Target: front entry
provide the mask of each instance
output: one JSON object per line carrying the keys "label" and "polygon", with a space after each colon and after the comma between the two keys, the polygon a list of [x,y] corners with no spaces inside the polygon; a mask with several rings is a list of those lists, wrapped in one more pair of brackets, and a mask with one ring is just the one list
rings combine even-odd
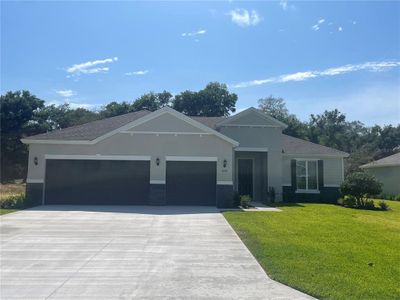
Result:
{"label": "front entry", "polygon": [[238,191],[239,195],[250,195],[253,199],[253,160],[251,159],[238,159]]}

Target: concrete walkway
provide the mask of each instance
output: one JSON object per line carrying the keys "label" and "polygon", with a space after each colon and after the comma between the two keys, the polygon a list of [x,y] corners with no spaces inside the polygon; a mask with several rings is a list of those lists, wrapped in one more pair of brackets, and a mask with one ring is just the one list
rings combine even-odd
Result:
{"label": "concrete walkway", "polygon": [[1,299],[195,299],[312,299],[310,297],[268,278],[265,273],[217,209],[208,207],[82,206],[43,206],[2,216],[1,221]]}

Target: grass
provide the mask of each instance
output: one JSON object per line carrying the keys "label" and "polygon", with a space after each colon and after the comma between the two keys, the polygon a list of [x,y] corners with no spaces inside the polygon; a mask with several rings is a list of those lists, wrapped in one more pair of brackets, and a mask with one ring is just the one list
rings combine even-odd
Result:
{"label": "grass", "polygon": [[372,211],[351,209],[329,204],[280,204],[281,212],[225,212],[224,216],[232,226],[271,278],[319,298],[328,299],[400,299],[400,202],[386,201],[390,205],[391,211]]}
{"label": "grass", "polygon": [[[24,194],[25,194],[25,184],[21,182],[16,182],[14,183],[0,184],[0,200],[19,195]],[[20,210],[18,209],[5,209],[1,208],[0,211],[0,215],[2,215],[14,212]]]}
{"label": "grass", "polygon": [[10,213],[17,211],[19,210],[16,209],[0,209],[0,215],[2,215]]}

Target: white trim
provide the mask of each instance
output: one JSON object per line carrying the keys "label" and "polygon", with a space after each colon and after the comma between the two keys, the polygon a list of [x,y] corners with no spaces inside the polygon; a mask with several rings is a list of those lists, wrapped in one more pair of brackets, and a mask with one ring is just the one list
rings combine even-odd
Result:
{"label": "white trim", "polygon": [[[319,187],[319,174],[318,159],[311,159],[301,158],[297,158],[295,159],[296,163],[296,194],[298,190],[300,194],[301,193],[304,191],[308,191],[311,193],[316,193],[313,191],[319,191],[318,189],[308,189],[308,184],[309,178],[308,173],[309,175],[308,168],[308,163],[309,161],[316,162],[316,180],[317,188]],[[306,176],[305,175],[306,181],[306,189],[297,189],[297,164],[299,161],[303,161],[305,162]]]}
{"label": "white trim", "polygon": [[227,118],[216,124],[216,126],[220,126],[228,124],[233,121],[243,116],[253,112],[257,114],[265,119],[270,121],[276,124],[280,127],[285,128],[289,127],[288,126],[282,122],[264,113],[259,110],[254,108],[255,107],[251,107],[247,109],[230,117]]}
{"label": "white trim", "polygon": [[127,155],[60,155],[46,154],[44,159],[63,159],[80,160],[78,159],[87,160],[134,160],[147,161],[151,160],[151,156],[147,156]]}
{"label": "white trim", "polygon": [[279,128],[282,126],[274,125],[260,125],[242,124],[221,124],[223,125],[219,125],[219,127],[242,127],[259,128]]}
{"label": "white trim", "polygon": [[166,180],[150,180],[150,184],[166,184]]}
{"label": "white trim", "polygon": [[233,185],[233,181],[217,181],[217,185]]}
{"label": "white trim", "polygon": [[268,148],[266,147],[238,147],[234,148],[234,151],[243,151],[260,152],[268,152]]}
{"label": "white trim", "polygon": [[205,132],[206,133],[210,133],[235,146],[239,146],[238,142],[195,120],[169,107],[165,107],[158,110],[148,114],[138,119],[118,128],[107,133],[93,140],[89,141],[75,141],[45,140],[41,140],[21,139],[22,142],[28,144],[32,143],[47,144],[86,144],[90,145],[95,144],[101,141],[118,133],[122,132],[147,122],[160,116],[164,114],[169,114]]}
{"label": "white trim", "polygon": [[338,184],[324,184],[324,187],[340,187],[340,185]]}
{"label": "white trim", "polygon": [[219,160],[218,159],[217,157],[197,156],[166,156],[165,159],[167,161],[211,161],[215,162]]}
{"label": "white trim", "polygon": [[28,179],[27,178],[26,183],[44,183],[44,179]]}
{"label": "white trim", "polygon": [[295,158],[296,157],[299,155],[310,157],[306,159],[312,159],[313,157],[317,157],[314,159],[329,158],[342,158],[347,157],[350,155],[346,153],[344,154],[321,154],[305,153],[301,154],[297,153],[283,153],[282,156],[287,157]]}
{"label": "white trim", "polygon": [[291,186],[291,184],[289,183],[286,183],[282,184],[282,186]]}
{"label": "white trim", "polygon": [[212,135],[211,133],[201,132],[174,132],[150,131],[122,131],[119,133],[129,134],[133,135],[134,134],[140,134],[159,135],[198,135],[202,136],[203,135]]}
{"label": "white trim", "polygon": [[344,171],[345,173],[344,168],[344,158],[342,158],[341,163],[342,169],[342,173],[341,171],[342,175],[341,173],[342,177],[342,181],[344,181],[344,176],[345,178]]}
{"label": "white trim", "polygon": [[95,142],[86,140],[78,141],[80,140],[41,140],[25,139],[21,139],[21,142],[25,144],[55,144],[82,145],[90,145],[95,144]]}
{"label": "white trim", "polygon": [[320,194],[320,191],[318,190],[310,190],[298,189],[294,192],[296,193],[300,193],[315,194]]}
{"label": "white trim", "polygon": [[382,164],[376,165],[372,164],[375,162],[371,163],[367,165],[360,166],[361,169],[379,168],[389,167],[393,167],[400,166],[400,164],[398,163]]}

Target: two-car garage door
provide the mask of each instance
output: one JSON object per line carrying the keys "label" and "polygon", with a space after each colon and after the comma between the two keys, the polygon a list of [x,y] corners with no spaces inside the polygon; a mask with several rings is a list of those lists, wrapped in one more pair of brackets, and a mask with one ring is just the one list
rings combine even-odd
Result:
{"label": "two-car garage door", "polygon": [[150,161],[118,160],[91,160],[69,159],[47,159],[46,164],[45,195],[45,204],[114,204],[118,205],[127,204],[147,204],[149,196],[150,174]]}
{"label": "two-car garage door", "polygon": [[[116,205],[131,204],[143,205],[149,204],[150,184],[150,161],[122,160],[54,159],[47,159],[46,164],[45,195],[45,204],[112,204]],[[216,205],[216,161],[166,161],[166,204],[173,205]]]}

